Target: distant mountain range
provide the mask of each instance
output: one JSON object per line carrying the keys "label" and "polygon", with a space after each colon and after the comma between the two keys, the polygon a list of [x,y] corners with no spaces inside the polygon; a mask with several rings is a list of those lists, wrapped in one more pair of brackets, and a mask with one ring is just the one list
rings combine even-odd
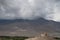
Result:
{"label": "distant mountain range", "polygon": [[9,36],[7,35],[12,36],[12,35],[15,36],[13,35],[18,36],[31,36],[41,32],[45,32],[56,33],[60,33],[60,22],[56,22],[51,20],[46,20],[42,18],[34,20],[25,20],[21,19],[11,20],[0,20],[0,35],[4,35]]}

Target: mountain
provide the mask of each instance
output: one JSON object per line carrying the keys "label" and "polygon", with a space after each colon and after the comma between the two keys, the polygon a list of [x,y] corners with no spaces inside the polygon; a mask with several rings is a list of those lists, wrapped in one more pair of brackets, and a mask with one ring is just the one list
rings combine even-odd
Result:
{"label": "mountain", "polygon": [[32,36],[36,34],[40,34],[38,33],[43,32],[56,33],[60,33],[60,22],[56,22],[51,20],[46,20],[42,18],[38,18],[40,19],[32,20],[25,20],[21,19],[11,20],[0,20],[0,33],[1,37],[3,35],[9,36],[7,35],[12,36]]}

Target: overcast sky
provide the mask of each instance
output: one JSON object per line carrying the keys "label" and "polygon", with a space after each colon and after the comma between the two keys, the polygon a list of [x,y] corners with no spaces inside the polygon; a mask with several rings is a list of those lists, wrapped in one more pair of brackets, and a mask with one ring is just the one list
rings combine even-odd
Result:
{"label": "overcast sky", "polygon": [[0,19],[30,19],[28,20],[39,18],[44,18],[48,20],[52,20],[60,22],[60,0],[0,0]]}

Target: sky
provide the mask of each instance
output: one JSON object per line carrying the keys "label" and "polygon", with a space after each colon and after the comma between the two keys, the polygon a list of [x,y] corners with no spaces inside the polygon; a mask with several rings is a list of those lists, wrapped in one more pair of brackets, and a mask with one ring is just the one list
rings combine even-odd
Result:
{"label": "sky", "polygon": [[33,20],[39,18],[43,18],[48,20],[52,20],[55,21],[60,22],[60,0],[0,0],[0,19],[11,19],[9,20],[14,19],[24,19]]}

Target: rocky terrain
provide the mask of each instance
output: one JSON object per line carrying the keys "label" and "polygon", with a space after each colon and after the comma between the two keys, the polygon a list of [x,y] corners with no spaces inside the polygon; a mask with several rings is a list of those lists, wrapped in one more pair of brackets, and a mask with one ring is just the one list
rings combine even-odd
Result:
{"label": "rocky terrain", "polygon": [[44,34],[41,34],[38,36],[31,38],[25,39],[28,40],[57,40],[52,37],[47,35],[47,33],[42,33]]}

